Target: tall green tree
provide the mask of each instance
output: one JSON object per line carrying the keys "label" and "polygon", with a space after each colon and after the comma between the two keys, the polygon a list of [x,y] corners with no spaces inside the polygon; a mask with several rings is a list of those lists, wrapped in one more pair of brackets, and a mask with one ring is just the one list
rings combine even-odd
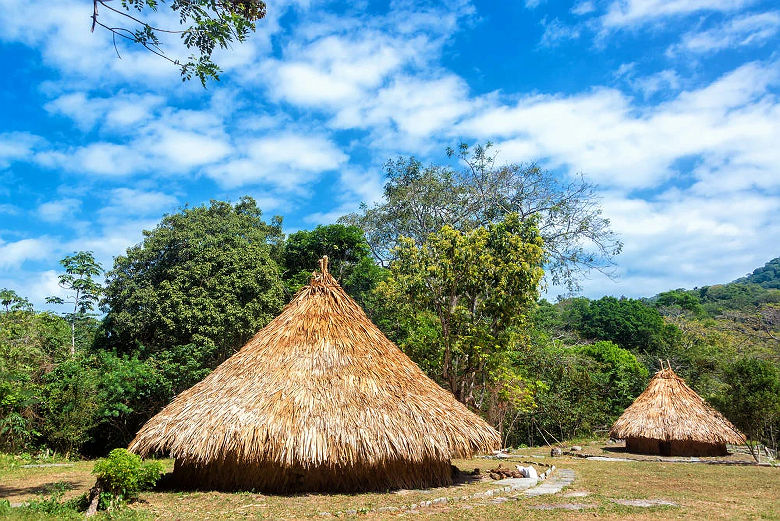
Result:
{"label": "tall green tree", "polygon": [[64,267],[64,272],[58,276],[58,285],[69,293],[65,298],[55,296],[47,297],[46,302],[59,305],[69,304],[73,305],[72,311],[67,312],[64,316],[71,326],[71,355],[75,354],[76,346],[76,331],[77,323],[83,322],[95,308],[100,298],[102,291],[102,286],[93,278],[100,276],[103,272],[102,266],[95,259],[92,251],[80,251],[61,259],[60,264]]}
{"label": "tall green tree", "polygon": [[[115,45],[117,40],[125,40],[141,46],[161,58],[179,67],[184,81],[196,76],[204,86],[209,78],[219,79],[220,67],[211,59],[215,48],[228,49],[233,42],[243,42],[255,28],[255,23],[266,15],[266,4],[260,0],[177,0],[167,3],[156,0],[127,0],[117,3],[106,0],[93,0],[92,17],[92,31],[99,27],[112,33]],[[151,22],[151,16],[162,5],[177,14],[180,27],[158,27]],[[161,37],[171,35],[178,36],[186,49],[193,53],[187,59],[170,56]]]}
{"label": "tall green tree", "polygon": [[722,393],[715,398],[716,405],[726,414],[728,418],[752,440],[763,441],[777,448],[780,425],[780,367],[775,363],[753,357],[744,357],[734,361],[725,368],[724,379],[727,386]]}
{"label": "tall green tree", "polygon": [[378,261],[384,266],[392,260],[394,249],[401,237],[411,238],[419,246],[433,233],[445,226],[464,232],[499,221],[513,212],[522,220],[534,218],[544,242],[546,254],[546,274],[549,283],[566,286],[570,291],[578,289],[580,277],[591,270],[609,272],[614,257],[622,250],[622,243],[612,229],[609,219],[603,216],[595,186],[587,182],[582,176],[566,179],[532,164],[498,164],[492,144],[483,146],[470,147],[464,143],[448,151],[449,157],[459,159],[464,167],[459,169],[444,165],[424,165],[413,157],[389,161],[385,167],[386,181],[383,200],[371,206],[363,204],[359,212],[343,216],[339,222],[357,225],[365,231],[367,240]]}
{"label": "tall green tree", "polygon": [[13,290],[5,288],[0,290],[0,304],[5,308],[5,312],[8,313],[12,311],[23,310],[32,310],[32,305],[29,300],[19,295]]}
{"label": "tall green tree", "polygon": [[364,306],[366,302],[366,296],[385,275],[386,270],[375,264],[362,230],[355,226],[348,226],[341,224],[332,225],[318,226],[313,230],[303,230],[292,234],[287,238],[284,249],[284,277],[291,291],[296,291],[302,286],[308,283],[313,269],[321,257],[325,255],[329,257],[330,271],[349,294]]}
{"label": "tall green tree", "polygon": [[154,230],[144,231],[144,242],[128,249],[125,255],[117,257],[113,268],[107,275],[104,303],[107,307],[103,342],[122,353],[180,359],[182,366],[212,368],[232,354],[277,313],[283,304],[284,290],[279,268],[273,257],[280,255],[281,219],[276,217],[269,225],[262,218],[262,213],[252,198],[244,197],[234,205],[227,202],[213,201],[208,205],[184,209],[177,213],[165,216]]}
{"label": "tall green tree", "polygon": [[586,338],[611,341],[626,349],[652,356],[666,358],[669,346],[679,333],[674,326],[666,323],[658,310],[639,300],[613,297],[607,296],[597,300],[574,299],[584,307],[573,306],[572,318],[576,327]]}
{"label": "tall green tree", "polygon": [[523,221],[515,214],[509,214],[502,221],[464,233],[446,225],[432,235],[420,246],[412,239],[401,237],[392,265],[390,277],[379,285],[377,290],[383,298],[411,306],[419,313],[432,313],[441,332],[441,372],[438,378],[460,400],[472,406],[481,406],[482,397],[477,396],[480,385],[505,365],[507,353],[516,345],[516,340],[538,295],[538,286],[543,273],[543,242],[533,219]]}

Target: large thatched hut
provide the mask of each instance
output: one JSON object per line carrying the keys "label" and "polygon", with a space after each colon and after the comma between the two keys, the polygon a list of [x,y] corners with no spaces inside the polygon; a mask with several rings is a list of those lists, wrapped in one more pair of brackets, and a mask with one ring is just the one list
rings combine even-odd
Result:
{"label": "large thatched hut", "polygon": [[228,490],[247,489],[276,492],[375,490],[446,485],[453,481],[450,460],[496,449],[501,441],[496,431],[428,377],[378,329],[328,272],[325,257],[310,283],[297,294],[278,317],[257,333],[243,348],[215,369],[208,377],[182,393],[143,426],[128,448],[137,454],[165,453],[176,459],[172,478],[179,487]]}
{"label": "large thatched hut", "polygon": [[710,406],[677,375],[668,364],[665,368],[662,361],[661,368],[653,377],[644,392],[624,412],[611,428],[610,437],[618,439],[626,439],[626,450],[630,452],[670,456],[718,456],[727,454],[726,444],[742,444],[745,439],[738,429],[717,411]]}

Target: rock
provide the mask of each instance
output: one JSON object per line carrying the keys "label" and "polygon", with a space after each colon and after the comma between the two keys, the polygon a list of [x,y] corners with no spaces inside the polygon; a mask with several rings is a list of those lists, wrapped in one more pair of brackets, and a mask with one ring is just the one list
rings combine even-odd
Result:
{"label": "rock", "polygon": [[638,499],[630,500],[612,499],[611,501],[618,504],[626,506],[641,507],[648,508],[646,507],[665,506],[678,506],[677,504],[671,501],[660,499]]}
{"label": "rock", "polygon": [[573,491],[571,492],[566,493],[561,497],[572,498],[576,498],[587,497],[590,493],[586,491]]}
{"label": "rock", "polygon": [[357,510],[355,509],[349,509],[345,511],[345,514],[350,515],[355,515],[357,514]]}
{"label": "rock", "polygon": [[582,447],[577,445],[573,446],[571,448],[572,453],[573,452],[580,452],[582,451]]}
{"label": "rock", "polygon": [[431,505],[438,505],[447,504],[448,500],[447,497],[439,497],[441,498],[437,498],[430,501]]}
{"label": "rock", "polygon": [[554,510],[558,509],[567,510],[580,510],[589,508],[593,508],[597,505],[590,504],[572,503],[559,503],[555,504],[544,504],[529,506],[526,508],[537,510]]}
{"label": "rock", "polygon": [[385,512],[395,512],[401,509],[397,508],[399,507],[391,506],[387,506],[385,507],[381,507],[376,510],[380,513]]}
{"label": "rock", "polygon": [[555,447],[551,448],[550,456],[553,457],[557,457],[562,455],[562,449],[558,447]]}

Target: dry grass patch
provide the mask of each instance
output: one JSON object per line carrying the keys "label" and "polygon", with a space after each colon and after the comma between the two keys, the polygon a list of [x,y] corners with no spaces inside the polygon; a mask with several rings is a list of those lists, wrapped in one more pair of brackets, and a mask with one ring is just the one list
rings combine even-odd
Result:
{"label": "dry grass patch", "polygon": [[[588,491],[588,496],[572,498],[560,494],[527,498],[495,504],[490,500],[473,500],[423,509],[415,516],[386,512],[364,512],[375,508],[393,506],[399,507],[444,496],[456,497],[495,487],[489,482],[467,484],[462,486],[418,491],[328,495],[322,494],[278,496],[249,493],[188,492],[163,491],[143,493],[140,502],[133,505],[133,509],[156,519],[197,521],[201,520],[272,519],[322,519],[320,512],[342,513],[341,518],[374,520],[416,517],[434,520],[486,519],[491,521],[522,520],[628,519],[633,520],[687,519],[706,520],[780,520],[780,468],[643,461],[595,461],[566,457],[552,459],[547,457],[537,461],[575,470],[577,477],[574,485],[563,492]],[[86,490],[92,483],[92,462],[76,462],[73,467],[0,470],[0,498],[8,497],[1,491],[11,488],[32,488],[58,481],[72,481],[80,484],[68,494],[75,495]],[[680,506],[633,507],[615,504],[612,499],[660,499],[672,501]],[[581,511],[528,509],[529,506],[564,504],[579,503],[595,506]],[[496,465],[496,460],[473,459],[455,461],[462,470],[478,467],[484,471]],[[545,449],[523,449],[517,459],[532,460],[529,456],[546,454]],[[35,492],[13,494],[14,502],[35,498]]]}

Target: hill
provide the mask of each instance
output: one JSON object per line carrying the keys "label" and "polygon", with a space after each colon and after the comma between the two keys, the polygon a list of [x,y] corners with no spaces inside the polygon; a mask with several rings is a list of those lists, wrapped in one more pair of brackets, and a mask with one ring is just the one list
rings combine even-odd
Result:
{"label": "hill", "polygon": [[734,281],[736,283],[750,283],[757,284],[764,288],[780,289],[780,256],[769,261],[765,265],[754,270],[752,273]]}

